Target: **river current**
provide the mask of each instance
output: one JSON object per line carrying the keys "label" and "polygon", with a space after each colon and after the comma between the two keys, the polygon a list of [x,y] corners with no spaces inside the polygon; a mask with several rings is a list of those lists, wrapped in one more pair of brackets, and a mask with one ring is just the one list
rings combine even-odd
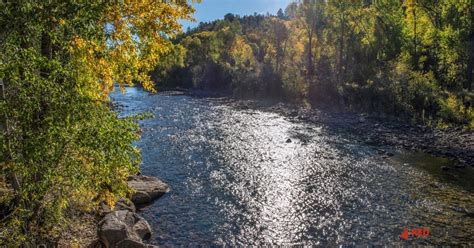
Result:
{"label": "river current", "polygon": [[[141,149],[143,160],[141,174],[159,177],[170,185],[171,191],[153,204],[143,209],[141,213],[149,222],[154,232],[150,243],[166,246],[193,245],[197,246],[302,245],[351,245],[416,244],[439,245],[474,244],[474,173],[472,167],[443,173],[439,167],[452,163],[448,160],[386,147],[395,156],[383,159],[377,151],[378,147],[368,145],[352,139],[350,135],[332,130],[330,126],[307,123],[262,110],[237,108],[225,98],[202,98],[170,93],[150,94],[136,88],[127,88],[126,93],[114,92],[110,97],[121,106],[120,115],[124,116],[146,112],[154,113],[154,117],[140,122],[143,137],[135,144]],[[403,229],[424,228],[431,230],[427,237],[410,236],[408,241],[400,239]]]}

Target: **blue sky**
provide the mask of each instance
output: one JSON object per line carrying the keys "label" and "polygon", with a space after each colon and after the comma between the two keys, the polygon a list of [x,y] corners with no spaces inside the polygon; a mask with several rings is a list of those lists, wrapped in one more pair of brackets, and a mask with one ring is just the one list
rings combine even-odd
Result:
{"label": "blue sky", "polygon": [[225,14],[230,13],[241,15],[250,15],[256,12],[257,13],[264,14],[268,12],[275,15],[279,8],[285,9],[288,4],[294,0],[202,0],[200,4],[195,4],[196,12],[194,16],[197,21],[196,23],[192,23],[185,21],[182,22],[185,31],[188,26],[193,27],[197,26],[199,22],[205,22],[214,20],[218,19],[222,19]]}

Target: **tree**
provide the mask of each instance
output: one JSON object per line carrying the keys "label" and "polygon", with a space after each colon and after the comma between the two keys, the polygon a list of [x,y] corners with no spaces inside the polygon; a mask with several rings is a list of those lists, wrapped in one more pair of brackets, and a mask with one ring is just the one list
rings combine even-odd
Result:
{"label": "tree", "polygon": [[300,8],[302,21],[303,26],[307,36],[307,75],[310,79],[314,74],[314,64],[313,44],[315,36],[321,33],[320,27],[321,29],[323,26],[324,10],[325,0],[304,0],[301,4]]}
{"label": "tree", "polygon": [[282,9],[280,8],[277,13],[277,17],[280,19],[285,19],[286,17]]}
{"label": "tree", "polygon": [[275,70],[278,74],[280,71],[281,64],[284,58],[287,46],[287,42],[289,37],[289,32],[286,26],[284,21],[279,19],[273,18],[268,20],[267,25],[270,26],[265,28],[271,32],[268,32],[269,36],[268,38],[270,43],[271,43],[275,50]]}
{"label": "tree", "polygon": [[[268,15],[236,16],[233,21],[219,20],[204,24],[185,36],[184,42],[177,41],[186,49],[185,70],[192,71],[192,78],[202,86],[214,81],[224,82],[231,81],[234,87],[230,90],[234,95],[259,97],[286,96],[284,100],[299,103],[310,103],[369,111],[379,111],[416,120],[433,125],[466,125],[474,127],[474,112],[472,108],[472,76],[473,69],[472,0],[455,1],[415,0],[393,1],[353,0],[338,1],[334,0],[303,0],[290,3],[285,10],[285,19],[281,10],[276,17]],[[199,44],[185,40],[200,38]],[[237,55],[245,50],[245,55]]]}
{"label": "tree", "polygon": [[237,36],[234,40],[229,52],[234,62],[231,68],[231,72],[233,76],[233,86],[236,90],[236,94],[241,97],[245,97],[245,94],[254,92],[256,81],[256,62],[253,53],[252,49],[241,36]]}
{"label": "tree", "polygon": [[97,1],[75,2],[41,1],[0,1],[0,75],[5,85],[5,97],[0,106],[0,110],[9,127],[1,135],[1,150],[4,155],[1,164],[1,173],[7,177],[14,187],[15,197],[9,206],[9,214],[0,223],[4,231],[0,239],[0,243],[8,241],[13,246],[24,243],[45,240],[53,241],[67,222],[66,210],[73,207],[89,210],[104,200],[111,205],[130,191],[125,181],[129,175],[138,172],[139,152],[131,143],[138,138],[138,127],[131,119],[121,119],[111,110],[108,95],[115,82],[123,86],[138,83],[147,89],[154,90],[149,73],[159,61],[161,55],[168,51],[171,43],[168,38],[176,35],[180,29],[179,18],[190,18],[193,10],[185,1]]}
{"label": "tree", "polygon": [[231,13],[227,13],[224,17],[224,20],[226,20],[230,22],[233,22],[235,19],[235,15]]}
{"label": "tree", "polygon": [[290,19],[295,19],[297,15],[298,7],[298,3],[296,2],[291,2],[285,9],[285,16],[286,16]]}

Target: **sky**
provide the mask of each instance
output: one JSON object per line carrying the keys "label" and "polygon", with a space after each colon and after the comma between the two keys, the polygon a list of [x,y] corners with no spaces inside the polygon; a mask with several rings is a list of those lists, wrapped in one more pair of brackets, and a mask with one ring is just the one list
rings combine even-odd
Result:
{"label": "sky", "polygon": [[226,13],[231,13],[241,15],[251,15],[254,13],[265,14],[268,12],[275,15],[279,8],[285,9],[288,4],[294,0],[203,0],[198,4],[194,4],[196,11],[193,17],[198,21],[193,23],[186,21],[181,22],[185,31],[188,27],[193,27],[197,26],[201,22],[205,22],[212,21],[218,19],[222,19]]}

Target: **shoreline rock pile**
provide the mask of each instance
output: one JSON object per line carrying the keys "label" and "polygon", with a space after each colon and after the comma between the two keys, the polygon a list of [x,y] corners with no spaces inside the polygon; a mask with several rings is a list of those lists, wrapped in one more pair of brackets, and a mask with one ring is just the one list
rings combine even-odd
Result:
{"label": "shoreline rock pile", "polygon": [[135,190],[135,194],[130,199],[122,199],[116,203],[114,210],[112,210],[106,204],[102,204],[100,212],[103,217],[98,226],[98,233],[101,243],[107,248],[151,248],[156,246],[143,243],[147,240],[151,238],[152,232],[151,227],[145,219],[136,213],[137,208],[151,203],[162,196],[170,190],[169,186],[158,178],[139,175],[141,176],[132,176],[128,178],[128,185]]}

